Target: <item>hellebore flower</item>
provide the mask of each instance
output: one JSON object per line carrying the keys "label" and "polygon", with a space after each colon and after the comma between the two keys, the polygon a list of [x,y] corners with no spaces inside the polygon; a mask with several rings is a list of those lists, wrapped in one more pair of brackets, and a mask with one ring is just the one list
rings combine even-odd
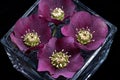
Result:
{"label": "hellebore flower", "polygon": [[45,18],[49,21],[57,22],[62,21],[66,18],[70,16],[74,13],[75,6],[73,2],[70,0],[40,0],[39,5],[38,11],[39,15],[40,16]]}
{"label": "hellebore flower", "polygon": [[45,20],[39,17],[35,14],[31,15],[29,17],[21,18],[18,20],[14,26],[13,32],[11,33],[10,37],[12,42],[16,44],[16,45],[21,51],[25,52],[29,49],[31,48],[31,49],[41,44],[47,43],[51,37],[51,31],[49,27],[48,26],[48,21]]}
{"label": "hellebore flower", "polygon": [[39,59],[38,66],[38,71],[48,71],[52,77],[57,78],[60,76],[63,76],[67,78],[71,78],[76,72],[78,70],[83,66],[84,62],[84,60],[80,54],[80,50],[77,48],[75,48],[74,43],[74,38],[70,37],[65,37],[61,38],[51,38],[49,42],[44,46],[44,48],[39,51],[38,56],[38,61]]}
{"label": "hellebore flower", "polygon": [[64,36],[70,36],[74,37],[75,41],[75,42],[77,45],[78,46],[82,49],[85,50],[94,50],[98,48],[104,41],[106,37],[108,32],[108,28],[105,22],[98,16],[94,16],[90,14],[89,13],[84,11],[80,11],[80,12],[75,13],[71,19],[70,20],[70,24],[68,25],[64,25],[66,26],[62,27],[61,31]]}

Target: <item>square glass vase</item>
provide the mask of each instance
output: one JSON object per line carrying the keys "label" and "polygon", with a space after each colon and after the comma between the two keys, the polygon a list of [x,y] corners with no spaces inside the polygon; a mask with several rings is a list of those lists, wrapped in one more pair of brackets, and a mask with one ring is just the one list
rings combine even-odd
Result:
{"label": "square glass vase", "polygon": [[[37,70],[37,65],[36,54],[35,56],[34,52],[33,52],[29,54],[31,55],[27,56],[18,49],[13,43],[10,39],[10,35],[13,30],[14,24],[13,27],[5,34],[1,40],[1,44],[2,43],[7,54],[14,68],[19,72],[20,72],[25,75],[28,79],[33,80],[55,80],[55,79],[51,77],[48,73],[39,73]],[[115,26],[108,21],[103,18],[104,19],[106,24],[108,25],[109,31],[107,36],[103,44],[104,45],[102,45],[90,55],[87,55],[85,61],[85,62],[81,69],[76,72],[75,75],[69,80],[78,80],[76,79],[82,80],[86,80],[91,77],[90,76],[94,74],[95,72],[105,60],[107,58],[111,45],[113,41],[114,35],[115,34],[117,30],[116,26]],[[97,15],[101,17],[102,19],[102,17],[86,6],[81,2],[77,0],[74,0],[74,3],[78,6],[76,7],[80,10],[83,10],[88,12],[92,14],[93,15]],[[26,12],[22,17],[26,17],[32,14],[37,12],[39,0],[37,0]],[[63,78],[59,78],[61,79],[56,79],[59,80],[67,80]]]}

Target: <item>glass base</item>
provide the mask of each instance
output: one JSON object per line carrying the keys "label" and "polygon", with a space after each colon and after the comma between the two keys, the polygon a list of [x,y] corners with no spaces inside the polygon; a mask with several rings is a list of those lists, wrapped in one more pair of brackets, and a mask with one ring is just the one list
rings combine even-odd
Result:
{"label": "glass base", "polygon": [[[35,52],[31,52],[29,56],[27,56],[23,53],[17,48],[16,47],[11,41],[10,39],[10,35],[13,30],[14,25],[4,36],[1,40],[1,44],[2,43],[7,54],[10,60],[13,65],[13,66],[15,69],[23,74],[31,80],[56,80],[52,78],[48,73],[44,72],[38,72],[37,69],[37,65],[36,65],[37,63],[36,56]],[[117,30],[115,26],[108,21],[104,19],[109,28],[109,33],[103,45],[101,46],[91,54],[85,55],[86,56],[85,63],[82,68],[78,71],[76,73],[72,78],[71,80],[75,80],[79,79],[82,80],[86,80],[91,77],[90,76],[94,74],[95,72],[105,60],[106,59],[110,49],[111,45],[113,41],[114,35]],[[74,3],[78,6],[78,10],[84,10],[94,15],[99,15],[96,13],[92,10],[79,1],[78,0],[74,0]],[[39,0],[37,0],[28,10],[22,17],[24,17],[29,16],[29,15],[37,12]],[[66,80],[62,77],[57,80]]]}

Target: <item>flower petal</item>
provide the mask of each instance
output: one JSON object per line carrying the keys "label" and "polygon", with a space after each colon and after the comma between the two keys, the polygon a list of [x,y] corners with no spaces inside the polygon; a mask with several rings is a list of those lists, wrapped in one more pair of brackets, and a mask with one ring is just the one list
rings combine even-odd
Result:
{"label": "flower petal", "polygon": [[70,36],[75,37],[75,28],[71,25],[66,25],[62,27],[61,30],[62,34],[65,36]]}
{"label": "flower petal", "polygon": [[10,36],[12,42],[14,42],[18,47],[21,51],[26,52],[28,48],[29,47],[25,46],[21,38],[18,38],[12,33]]}
{"label": "flower petal", "polygon": [[61,51],[63,49],[66,51],[72,51],[72,49],[75,49],[74,42],[74,38],[72,37],[64,37],[62,38],[57,40],[56,43],[56,47],[57,51]]}
{"label": "flower petal", "polygon": [[48,20],[50,20],[50,9],[49,4],[51,4],[51,2],[48,2],[51,0],[40,0],[39,4],[38,13],[40,17],[43,17],[47,19]]}
{"label": "flower petal", "polygon": [[60,7],[61,1],[62,0],[41,0],[39,3],[38,13],[39,15],[40,16],[45,18],[49,21],[53,20],[51,19],[51,15],[50,15],[52,10],[56,9],[54,8]]}
{"label": "flower petal", "polygon": [[26,31],[31,28],[27,25],[28,23],[28,18],[27,17],[25,18],[20,18],[16,23],[14,26],[14,29],[13,29],[15,36],[19,38],[25,34],[25,30]]}
{"label": "flower petal", "polygon": [[[81,58],[79,53],[77,56],[78,51],[79,50],[75,49],[74,42],[74,38],[70,37],[64,37],[60,39],[55,38],[51,38],[47,44],[45,44],[45,45],[41,52],[39,52],[38,56],[39,60],[38,71],[49,71],[52,77],[57,78],[60,76],[63,76],[67,78],[71,78],[74,74],[76,70],[80,69],[81,65],[82,65],[82,61],[81,62],[80,64],[75,65],[77,62],[78,64],[78,61],[83,60]],[[71,58],[74,58],[69,60],[71,61],[69,62],[72,62],[71,65],[69,64],[69,66],[67,67],[62,69],[58,69],[52,66],[49,58],[55,50],[57,51],[61,51],[63,49],[68,52],[68,55],[71,54]],[[72,70],[70,70],[71,67],[69,68],[70,65],[71,66],[75,68],[72,68]],[[72,66],[73,64],[74,64],[74,66]],[[75,55],[76,53],[76,57]],[[72,56],[73,55],[75,56]]]}
{"label": "flower petal", "polygon": [[[81,12],[77,12],[76,15],[75,13],[71,19],[70,26],[71,27],[71,26],[77,28],[78,30],[83,28],[85,29],[89,29],[93,36],[92,40],[93,39],[90,43],[89,43],[85,45],[81,44],[76,41],[75,44],[79,47],[84,50],[94,50],[98,48],[104,41],[108,33],[108,28],[104,20],[101,18],[97,16],[92,15],[87,12],[83,11],[79,11]],[[74,34],[71,28],[69,29],[67,30],[68,27],[64,26],[66,27],[63,27],[62,31],[63,35],[67,36],[71,36],[76,35],[74,31]],[[76,37],[73,38],[76,40]]]}
{"label": "flower petal", "polygon": [[41,58],[39,58],[38,66],[37,71],[49,71],[51,73],[49,74],[54,74],[55,72],[55,68],[50,64],[50,60]]}
{"label": "flower petal", "polygon": [[92,20],[91,16],[88,12],[82,11],[75,13],[71,19],[70,24],[71,24],[76,28],[78,29],[87,27],[91,24]]}
{"label": "flower petal", "polygon": [[87,45],[86,46],[86,50],[94,50],[100,47],[105,40],[105,38],[103,39],[97,40]]}
{"label": "flower petal", "polygon": [[78,70],[82,67],[84,63],[84,59],[83,58],[80,54],[81,53],[75,53],[77,54],[73,54],[70,59],[70,62],[67,67],[68,71],[72,72],[76,72]]}
{"label": "flower petal", "polygon": [[25,45],[24,45],[23,40],[24,39],[20,37],[23,37],[25,35],[28,30],[30,30],[32,33],[33,29],[36,33],[37,31],[38,36],[40,36],[41,45],[42,44],[47,43],[51,37],[51,31],[49,26],[48,25],[48,21],[45,20],[39,17],[38,16],[37,14],[33,14],[27,17],[21,18],[16,22],[16,23],[13,29],[13,32],[11,34],[11,39],[18,47],[19,49],[23,51],[24,49],[26,52],[26,48],[32,49],[32,48]]}
{"label": "flower petal", "polygon": [[92,27],[91,28],[90,26],[91,30],[95,31],[94,36],[95,39],[105,38],[107,35],[108,31],[108,27],[105,22],[105,20],[104,22],[102,18],[101,20],[101,18],[96,16],[92,16],[93,18],[92,17],[93,21]]}
{"label": "flower petal", "polygon": [[66,69],[56,70],[54,75],[52,75],[52,77],[57,78],[60,76],[63,76],[67,78],[72,78],[75,73],[76,72],[71,72],[69,71],[65,68]]}
{"label": "flower petal", "polygon": [[75,4],[71,1],[73,0],[61,0],[64,1],[60,3],[64,3],[60,5],[63,6],[63,10],[65,11],[65,18],[71,16],[72,16],[72,15],[75,11]]}
{"label": "flower petal", "polygon": [[43,43],[47,43],[51,37],[51,31],[49,26],[48,25],[48,21],[46,21],[46,20],[42,18],[37,16],[38,15],[33,14],[35,15],[31,15],[28,19],[28,27],[29,25],[31,30],[35,30],[38,34],[40,37],[41,42]]}
{"label": "flower petal", "polygon": [[[53,74],[52,77],[57,78],[60,76],[63,76],[67,78],[72,78],[73,76],[76,72],[78,70],[83,66],[84,62],[83,58],[79,55],[81,54],[75,54],[73,57],[73,54],[70,60],[70,62],[66,68],[60,69],[56,69],[55,74],[54,72],[54,76]],[[79,62],[79,63],[78,64],[78,62]]]}
{"label": "flower petal", "polygon": [[[54,71],[55,71],[55,68],[51,64],[49,57],[51,56],[54,50],[56,50],[56,45],[55,44],[56,43],[56,38],[51,38],[47,44],[45,44],[45,46],[42,48],[42,50],[40,49],[40,50],[37,56],[38,57],[39,63],[38,63],[38,69],[37,69],[38,71],[49,71],[51,75],[55,73]],[[41,48],[41,47],[40,48]]]}
{"label": "flower petal", "polygon": [[[39,52],[38,52],[38,58],[45,58],[46,59],[48,59],[52,54],[54,52],[54,50],[56,50],[56,44],[55,44],[57,39],[56,38],[51,38],[47,44],[45,44],[41,51],[41,49],[39,49]],[[40,48],[41,48],[41,47]]]}
{"label": "flower petal", "polygon": [[39,6],[38,10],[39,16],[40,16],[45,18],[49,21],[53,20],[51,19],[51,15],[50,15],[52,10],[56,9],[54,8],[59,8],[63,9],[64,12],[65,10],[65,18],[72,15],[74,11],[75,7],[74,2],[73,4],[72,0],[42,0],[39,2]]}
{"label": "flower petal", "polygon": [[93,16],[93,25],[90,27],[89,27],[92,31],[96,31],[93,33],[93,39],[94,41],[86,45],[84,45],[84,48],[81,44],[82,48],[83,48],[87,50],[95,50],[96,49],[100,46],[101,46],[103,42],[104,42],[108,32],[108,28],[104,21],[100,18],[98,17]]}

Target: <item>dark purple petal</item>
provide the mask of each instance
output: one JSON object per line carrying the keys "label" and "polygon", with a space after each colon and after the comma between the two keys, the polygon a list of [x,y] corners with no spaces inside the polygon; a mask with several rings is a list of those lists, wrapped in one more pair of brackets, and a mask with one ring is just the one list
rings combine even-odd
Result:
{"label": "dark purple petal", "polygon": [[60,77],[58,76],[63,76],[67,78],[72,78],[73,76],[76,72],[77,71],[83,66],[84,62],[84,61],[81,55],[78,53],[79,54],[72,55],[70,59],[70,62],[67,67],[59,70],[56,70],[54,75],[52,76],[55,78]]}
{"label": "dark purple petal", "polygon": [[68,51],[72,51],[72,49],[75,49],[74,42],[74,38],[72,37],[64,37],[62,38],[57,40],[56,43],[56,47],[57,51],[61,51],[63,48],[64,50],[70,52]]}
{"label": "dark purple petal", "polygon": [[33,49],[30,47],[26,46],[23,42],[23,38],[22,38],[26,33],[27,32],[31,31],[30,32],[34,31],[37,32],[38,36],[40,36],[40,39],[41,43],[39,45],[47,43],[51,37],[51,30],[49,26],[48,25],[48,21],[46,21],[46,20],[39,17],[37,16],[39,15],[33,14],[27,17],[21,18],[16,22],[16,23],[14,27],[13,31],[11,35],[11,39],[16,45],[17,47],[18,45],[18,49],[19,47],[21,51],[26,50],[26,48]]}
{"label": "dark purple petal", "polygon": [[48,21],[46,21],[46,20],[42,18],[37,16],[38,15],[31,15],[28,19],[28,24],[27,24],[30,28],[31,30],[35,30],[35,32],[37,32],[40,37],[41,42],[43,43],[47,43],[48,41],[51,37],[51,31],[49,26],[48,25]]}
{"label": "dark purple petal", "polygon": [[54,74],[55,74],[55,68],[51,65],[50,58],[49,58],[52,54],[55,49],[56,51],[56,45],[55,44],[57,39],[55,38],[51,38],[47,44],[45,44],[45,45],[41,50],[41,46],[40,48],[37,56],[39,61],[38,63],[38,67],[37,70],[40,71],[49,71],[51,75]]}
{"label": "dark purple petal", "polygon": [[15,45],[16,44],[21,51],[25,52],[28,48],[29,47],[25,46],[21,38],[17,38],[16,35],[15,37],[13,33],[11,33],[10,36],[12,43],[13,41]]}
{"label": "dark purple petal", "polygon": [[31,28],[28,26],[28,18],[27,17],[25,18],[20,18],[16,23],[14,26],[13,33],[14,31],[15,36],[19,38],[25,34],[25,30],[26,31]]}
{"label": "dark purple petal", "polygon": [[55,69],[52,65],[51,66],[50,60],[45,59],[41,58],[39,58],[37,71],[49,71],[51,73],[49,74],[54,74],[55,72],[54,68]]}
{"label": "dark purple petal", "polygon": [[[74,38],[70,37],[64,37],[59,39],[55,38],[50,39],[48,43],[46,44],[45,45],[42,49],[42,50],[39,51],[38,56],[39,63],[38,66],[38,71],[49,71],[52,77],[57,78],[60,76],[63,76],[67,78],[71,78],[76,72],[78,70],[82,67],[83,63],[83,59],[80,55],[79,53],[78,55],[78,51],[79,50],[75,49],[74,42]],[[71,55],[70,60],[70,65],[69,63],[67,67],[62,69],[58,69],[52,66],[51,61],[50,63],[50,58],[49,58],[55,50],[59,52],[60,51],[62,50],[63,48],[65,52],[68,52],[68,55]],[[79,65],[78,63],[79,60]]]}
{"label": "dark purple petal", "polygon": [[65,49],[63,50],[70,52],[68,51],[74,52],[72,51],[76,52],[78,51],[74,51],[76,47],[74,45],[74,38],[70,37],[66,37],[59,39],[55,38],[51,38],[47,44],[45,44],[45,45],[42,49],[41,51],[41,48],[38,54],[38,58],[41,56],[45,58],[46,58],[50,57],[55,50],[60,51],[63,49]]}
{"label": "dark purple petal", "polygon": [[65,18],[71,16],[72,16],[72,15],[75,11],[75,4],[71,1],[73,0],[61,0],[64,1],[60,3],[64,3],[60,5],[63,6],[63,10],[65,11]]}
{"label": "dark purple petal", "polygon": [[105,38],[101,38],[101,39],[93,41],[85,45],[83,45],[77,42],[75,42],[76,46],[80,47],[80,49],[87,51],[95,50],[100,47],[105,40]]}
{"label": "dark purple petal", "polygon": [[77,28],[78,29],[87,27],[92,23],[92,19],[90,14],[89,13],[84,11],[80,11],[80,12],[75,13],[70,20],[71,20],[70,23],[71,25],[72,23],[73,27]]}
{"label": "dark purple petal", "polygon": [[88,50],[88,51],[97,49],[98,48],[101,46],[105,39],[105,37],[103,40],[103,38],[99,40],[96,40],[96,41],[89,43],[91,44],[88,44],[85,46],[84,47],[82,46],[84,49],[84,50]]}
{"label": "dark purple petal", "polygon": [[104,21],[100,18],[98,17],[93,16],[93,25],[90,27],[89,27],[92,31],[96,31],[93,33],[93,40],[95,40],[90,43],[84,46],[85,49],[90,50],[94,50],[98,48],[100,46],[102,46],[100,45],[104,42],[105,38],[106,37],[108,32],[108,28]]}
{"label": "dark purple petal", "polygon": [[62,34],[65,36],[70,36],[75,37],[75,27],[74,27],[71,25],[66,25],[62,27],[61,30]]}
{"label": "dark purple petal", "polygon": [[64,69],[56,70],[54,75],[52,75],[52,77],[57,78],[60,76],[63,76],[67,78],[72,78],[75,73],[76,72],[72,72],[68,71],[65,67]]}
{"label": "dark purple petal", "polygon": [[84,60],[83,57],[79,54],[81,53],[77,53],[72,55],[71,54],[70,62],[68,66],[67,65],[67,69],[71,72],[75,72],[80,69],[83,65],[84,64]]}
{"label": "dark purple petal", "polygon": [[[56,51],[56,44],[55,44],[57,39],[55,38],[51,38],[47,44],[45,44],[43,48],[41,49],[43,50],[39,49],[38,58],[42,57],[46,59],[47,59],[51,56],[54,51],[55,49]],[[41,47],[40,46],[40,48],[41,48]]]}
{"label": "dark purple petal", "polygon": [[103,22],[103,19],[100,19],[102,18],[95,16],[91,16],[93,17],[92,20],[93,18],[93,23],[91,27],[89,28],[94,31],[96,32],[93,34],[95,39],[98,39],[96,40],[103,38],[105,38],[106,37],[108,32],[108,28],[104,20]]}
{"label": "dark purple petal", "polygon": [[51,20],[50,17],[50,8],[49,4],[51,4],[50,0],[40,0],[39,4],[38,13],[40,17],[43,17],[47,19],[47,20]]}
{"label": "dark purple petal", "polygon": [[30,29],[30,27],[28,25],[28,17],[24,18],[20,18],[16,23],[14,26],[13,30],[13,34],[12,32],[10,36],[12,42],[16,44],[21,51],[25,52],[28,48],[29,47],[25,46],[21,37],[22,36],[25,34],[28,29]]}
{"label": "dark purple petal", "polygon": [[50,21],[52,20],[51,17],[51,15],[50,15],[53,9],[54,10],[55,8],[59,8],[63,9],[64,13],[65,11],[65,18],[71,16],[74,12],[75,6],[73,2],[71,1],[73,0],[42,0],[39,2],[39,6],[38,10],[39,16],[43,17]]}
{"label": "dark purple petal", "polygon": [[[75,44],[79,47],[84,50],[94,50],[98,48],[104,41],[108,33],[108,28],[104,20],[101,18],[97,16],[94,16],[90,14],[89,13],[84,11],[79,11],[81,12],[78,12],[72,16],[70,23],[71,24],[62,27],[61,31],[64,36],[69,36],[74,37],[74,38],[76,41],[75,40]],[[89,29],[93,37],[90,43],[84,45],[84,44],[77,43],[79,42],[76,40],[76,37],[77,36],[75,36],[77,31],[76,28],[79,30],[79,29],[83,29],[83,27],[86,31],[87,30]]]}
{"label": "dark purple petal", "polygon": [[41,0],[39,3],[38,13],[39,15],[40,16],[45,18],[49,21],[53,20],[51,18],[51,14],[52,10],[53,10],[57,7],[61,7],[58,5],[62,2],[59,2],[62,0]]}
{"label": "dark purple petal", "polygon": [[[60,51],[63,49],[66,51],[70,51],[69,50],[72,52],[74,51],[76,47],[74,45],[74,38],[70,37],[66,37],[59,39],[55,38],[51,38],[47,44],[46,44],[42,50],[42,53],[40,53],[39,51],[38,56],[45,56],[43,57],[47,58],[52,55],[52,54],[55,50]],[[40,51],[41,51],[41,50],[40,49]]]}

